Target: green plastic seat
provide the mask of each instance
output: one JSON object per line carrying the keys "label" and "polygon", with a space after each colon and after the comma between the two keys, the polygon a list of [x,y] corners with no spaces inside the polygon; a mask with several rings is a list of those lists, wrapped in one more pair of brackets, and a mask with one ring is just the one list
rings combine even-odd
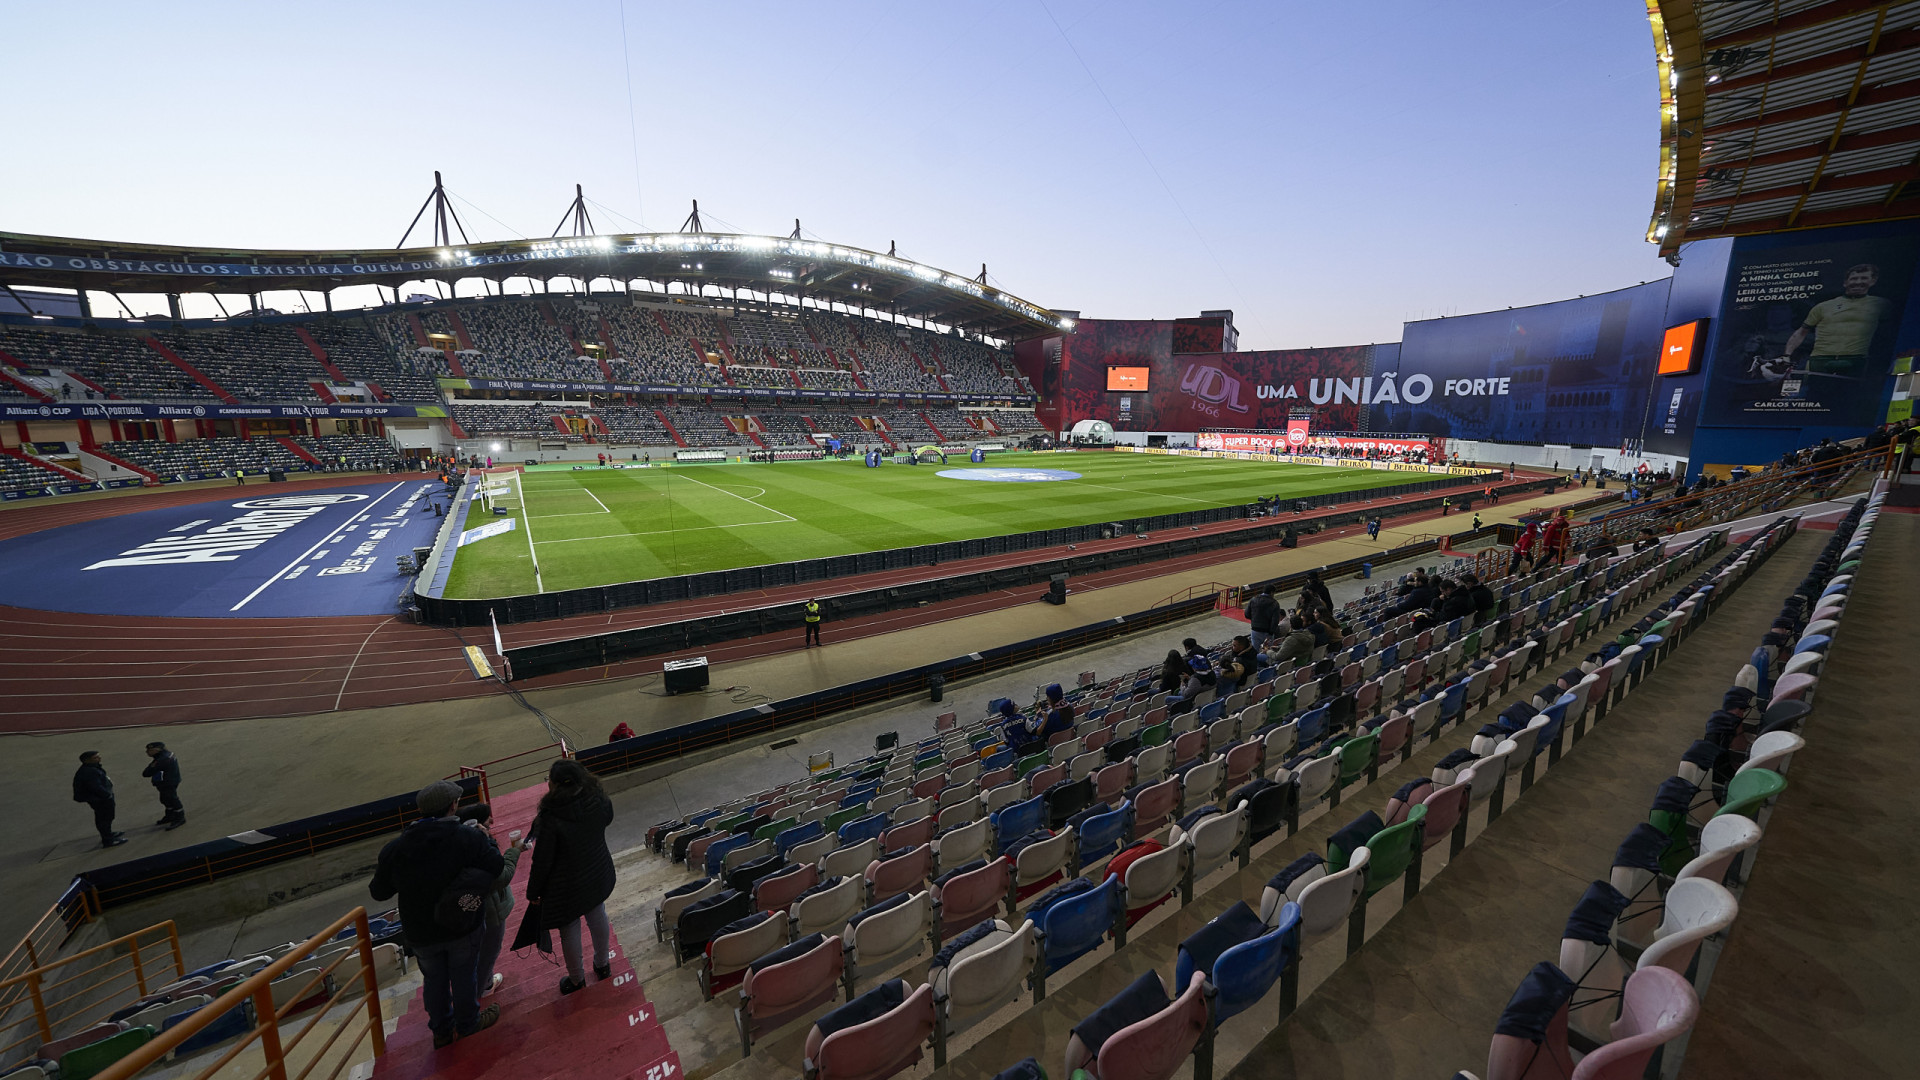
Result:
{"label": "green plastic seat", "polygon": [[1367,866],[1365,896],[1370,896],[1402,877],[1421,843],[1423,834],[1422,825],[1426,812],[1425,804],[1412,806],[1406,820],[1383,830],[1366,843],[1370,858]]}
{"label": "green plastic seat", "polygon": [[1587,609],[1580,612],[1575,619],[1573,630],[1573,636],[1578,637],[1584,635],[1588,626],[1592,609]]}
{"label": "green plastic seat", "polygon": [[824,823],[824,827],[827,832],[836,832],[844,824],[868,816],[867,804],[860,805],[842,810],[828,816]]}
{"label": "green plastic seat", "polygon": [[1785,790],[1787,783],[1784,777],[1772,770],[1755,768],[1738,772],[1728,785],[1727,800],[1714,816],[1734,814],[1754,819],[1762,806]]}
{"label": "green plastic seat", "polygon": [[711,827],[722,833],[730,833],[752,818],[751,814],[743,813],[735,816],[711,823]]}
{"label": "green plastic seat", "polygon": [[1477,629],[1463,637],[1463,655],[1470,657],[1478,656],[1481,648],[1481,632]]}
{"label": "green plastic seat", "polygon": [[1657,635],[1663,638],[1667,637],[1672,625],[1671,620],[1663,620],[1656,623],[1648,630],[1648,634]]}
{"label": "green plastic seat", "polygon": [[1016,776],[1024,777],[1030,773],[1049,764],[1050,760],[1050,752],[1043,751],[1018,759],[1016,766]]}
{"label": "green plastic seat", "polygon": [[784,830],[797,827],[799,823],[797,818],[787,818],[761,827],[754,832],[753,837],[755,841],[772,838]]}
{"label": "green plastic seat", "polygon": [[1340,760],[1339,771],[1339,781],[1342,786],[1356,782],[1374,765],[1379,739],[1377,734],[1370,733],[1352,738],[1339,747]]}
{"label": "green plastic seat", "polygon": [[1171,726],[1171,721],[1165,721],[1144,729],[1140,732],[1141,746],[1146,747],[1156,746],[1168,742],[1170,738]]}
{"label": "green plastic seat", "polygon": [[110,1037],[70,1051],[61,1056],[59,1064],[61,1080],[87,1080],[134,1051],[152,1038],[155,1033],[152,1027],[142,1026],[128,1029]]}
{"label": "green plastic seat", "polygon": [[1276,723],[1281,722],[1294,711],[1296,691],[1293,687],[1270,695],[1266,702],[1265,718],[1267,722]]}

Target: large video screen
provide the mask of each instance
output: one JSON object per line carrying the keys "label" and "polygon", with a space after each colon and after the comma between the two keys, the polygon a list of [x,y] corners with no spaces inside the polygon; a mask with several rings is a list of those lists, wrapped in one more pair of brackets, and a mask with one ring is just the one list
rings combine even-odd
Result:
{"label": "large video screen", "polygon": [[1115,392],[1144,392],[1148,389],[1151,369],[1144,367],[1108,367],[1107,372],[1107,390]]}
{"label": "large video screen", "polygon": [[1690,374],[1698,370],[1700,356],[1706,337],[1705,329],[1707,320],[1702,319],[1688,322],[1668,328],[1663,339],[1662,351],[1657,372],[1661,376]]}

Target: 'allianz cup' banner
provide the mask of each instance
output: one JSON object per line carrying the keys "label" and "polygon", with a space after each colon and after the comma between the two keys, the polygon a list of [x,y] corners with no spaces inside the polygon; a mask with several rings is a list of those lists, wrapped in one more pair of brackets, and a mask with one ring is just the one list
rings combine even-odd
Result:
{"label": "'allianz cup' banner", "polygon": [[331,418],[444,418],[448,412],[441,406],[331,404],[325,405],[164,404],[95,401],[0,405],[0,419],[22,421],[74,420],[235,419]]}
{"label": "'allianz cup' banner", "polygon": [[1374,368],[1368,427],[1472,439],[1613,446],[1641,437],[1664,329],[1669,279],[1604,294],[1517,309],[1407,323],[1397,357],[1382,356]]}

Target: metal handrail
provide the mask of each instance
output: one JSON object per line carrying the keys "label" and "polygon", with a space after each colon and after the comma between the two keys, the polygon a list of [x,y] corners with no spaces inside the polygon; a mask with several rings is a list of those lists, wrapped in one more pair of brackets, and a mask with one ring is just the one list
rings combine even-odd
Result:
{"label": "metal handrail", "polygon": [[[573,757],[572,750],[563,739],[539,747],[509,755],[473,766],[461,766],[456,774],[448,779],[462,780],[477,777],[480,782],[479,800],[490,803],[493,780],[506,775],[515,780],[522,778],[530,768],[546,768],[555,751],[563,758]],[[495,768],[509,762],[518,762],[504,769]],[[534,762],[522,759],[537,758]]]}
{"label": "metal handrail", "polygon": [[[148,939],[148,949],[164,945],[172,957],[175,980],[184,976],[185,969],[176,926],[170,919],[61,958],[41,964],[0,981],[0,1000],[7,1014],[24,1000],[32,1002],[33,1031],[0,1048],[0,1059],[12,1059],[14,1051],[37,1038],[41,1043],[54,1042],[55,1013],[65,1012],[80,1017],[92,1003],[82,1000],[118,984],[131,975],[133,986],[142,997],[150,993],[147,966],[141,958],[142,938]],[[76,964],[104,954],[105,960],[75,971],[68,971]],[[113,971],[125,961],[130,970]],[[165,942],[152,939],[164,931]],[[49,980],[49,975],[57,972],[64,977]],[[88,1027],[102,1018],[88,1018]],[[170,980],[160,980],[153,985],[162,985]],[[83,982],[77,989],[64,989]]]}
{"label": "metal handrail", "polygon": [[[194,1013],[97,1074],[95,1080],[128,1080],[231,1011],[251,999],[257,1020],[255,1029],[228,1049],[216,1062],[195,1075],[200,1080],[214,1076],[257,1040],[261,1043],[266,1062],[255,1075],[256,1080],[288,1080],[287,1057],[319,1024],[348,991],[350,984],[336,990],[325,1005],[316,1010],[312,1019],[284,1045],[280,1039],[280,1027],[288,1012],[316,985],[324,986],[329,975],[347,958],[344,954],[309,980],[287,1005],[275,1010],[271,983],[329,943],[350,924],[354,928],[362,983],[366,1000],[366,1022],[327,1077],[332,1080],[345,1068],[362,1041],[370,1035],[375,1057],[385,1054],[385,1039],[366,908],[358,907]],[[305,1080],[359,1013],[358,1008],[335,1021],[335,1030],[294,1080]]]}

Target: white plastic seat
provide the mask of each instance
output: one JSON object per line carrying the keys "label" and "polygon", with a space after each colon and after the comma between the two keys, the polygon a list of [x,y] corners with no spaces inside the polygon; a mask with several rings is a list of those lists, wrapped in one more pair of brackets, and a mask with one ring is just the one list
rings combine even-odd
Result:
{"label": "white plastic seat", "polygon": [[[1313,879],[1301,890],[1296,900],[1301,912],[1301,933],[1307,938],[1330,932],[1345,925],[1354,905],[1363,894],[1366,882],[1366,869],[1372,853],[1363,846],[1350,855],[1349,865],[1340,871]],[[1276,905],[1276,914],[1281,905]]]}
{"label": "white plastic seat", "polygon": [[1733,861],[1738,855],[1758,842],[1762,834],[1761,827],[1753,820],[1737,813],[1711,818],[1700,833],[1700,852],[1676,873],[1676,881],[1696,877],[1722,883]]}
{"label": "white plastic seat", "polygon": [[1030,844],[1020,850],[1015,860],[1015,887],[1025,888],[1064,872],[1075,842],[1074,830],[1068,827],[1046,840]]}
{"label": "white plastic seat", "polygon": [[876,838],[870,838],[860,842],[831,850],[818,860],[822,877],[845,876],[860,876],[880,852],[880,841]]}
{"label": "white plastic seat", "polygon": [[744,930],[714,938],[709,944],[695,975],[706,999],[711,1000],[720,979],[742,971],[761,956],[774,951],[788,942],[788,921],[776,915]]}
{"label": "white plastic seat", "polygon": [[[1290,775],[1297,788],[1297,805],[1302,813],[1329,794],[1337,777],[1340,756],[1336,753],[1325,755],[1302,763]],[[1281,776],[1275,775],[1274,780],[1283,780]],[[1287,771],[1283,768],[1277,771],[1283,773]]]}
{"label": "white plastic seat", "polygon": [[926,943],[932,916],[931,893],[924,890],[911,894],[907,902],[863,919],[853,926],[847,940],[845,968],[850,985],[856,982],[862,972],[872,973],[880,971],[891,962],[916,954]]}
{"label": "white plastic seat", "polygon": [[1787,771],[1793,755],[1806,744],[1806,740],[1798,735],[1787,731],[1774,731],[1759,736],[1751,746],[1748,760],[1740,766],[1738,773],[1757,768],[1767,769],[1784,775]]}
{"label": "white plastic seat", "polygon": [[817,862],[826,855],[839,847],[839,839],[837,835],[829,832],[814,840],[793,845],[787,852],[787,858],[795,863]]}
{"label": "white plastic seat", "polygon": [[1175,841],[1183,840],[1191,849],[1190,863],[1192,876],[1196,881],[1233,858],[1247,835],[1249,823],[1247,806],[1243,803],[1229,812],[1207,815],[1196,822],[1192,831]]}
{"label": "white plastic seat", "polygon": [[1297,744],[1297,722],[1291,721],[1278,726],[1266,735],[1264,741],[1265,749],[1264,760],[1268,762],[1280,762],[1290,755]]}
{"label": "white plastic seat", "polygon": [[942,873],[985,856],[992,834],[990,821],[984,817],[941,835],[932,842],[935,850],[937,872]]}
{"label": "white plastic seat", "polygon": [[1504,785],[1508,769],[1517,756],[1518,744],[1512,738],[1500,742],[1492,752],[1471,763],[1472,772],[1471,801],[1477,803],[1484,801],[1497,789]]}
{"label": "white plastic seat", "polygon": [[1156,746],[1143,748],[1134,755],[1135,784],[1158,780],[1165,775],[1172,754],[1172,743],[1170,741]]}
{"label": "white plastic seat", "polygon": [[1150,907],[1167,898],[1179,885],[1185,874],[1190,856],[1189,848],[1182,844],[1169,844],[1160,851],[1141,856],[1128,865],[1121,886],[1121,892],[1126,908],[1130,911]]}
{"label": "white plastic seat", "polygon": [[1188,812],[1202,805],[1213,803],[1225,770],[1226,762],[1224,757],[1215,757],[1189,769],[1182,779],[1183,805]]}
{"label": "white plastic seat", "polygon": [[1731,924],[1738,912],[1738,903],[1729,891],[1717,883],[1701,876],[1678,881],[1667,891],[1663,920],[1654,933],[1654,939],[1641,954],[1637,968],[1660,966],[1685,975],[1702,940]]}
{"label": "white plastic seat", "polygon": [[993,931],[956,953],[947,965],[931,969],[928,975],[945,1036],[961,1030],[1021,996],[1039,953],[1037,929],[1032,922],[1023,920],[1017,929],[995,919]]}
{"label": "white plastic seat", "polygon": [[814,933],[838,934],[850,917],[859,911],[865,895],[865,883],[863,875],[844,876],[840,884],[799,900],[790,908],[789,916],[792,937],[796,940]]}

